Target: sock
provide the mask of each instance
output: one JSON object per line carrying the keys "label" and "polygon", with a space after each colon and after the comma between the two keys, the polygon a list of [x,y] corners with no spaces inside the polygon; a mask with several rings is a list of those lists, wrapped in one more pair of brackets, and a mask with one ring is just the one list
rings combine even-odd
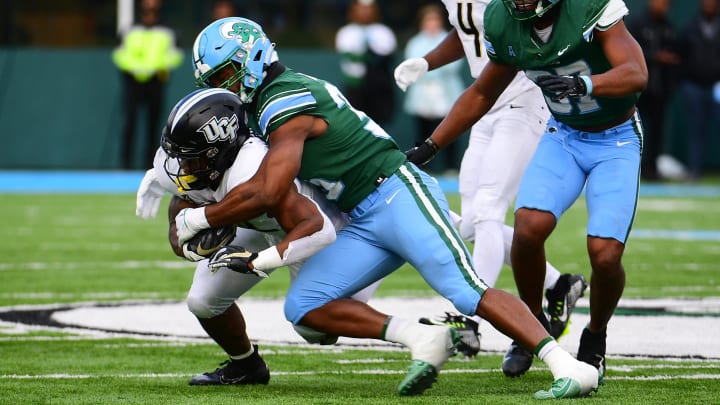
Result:
{"label": "sock", "polygon": [[231,360],[235,360],[236,361],[245,359],[249,357],[255,352],[255,348],[251,345],[250,350],[247,352],[243,354],[237,355],[230,355]]}
{"label": "sock", "polygon": [[561,347],[551,337],[542,341],[535,350],[538,356],[549,368],[552,373],[555,380],[565,377],[570,377],[575,369],[575,365],[578,361]]}
{"label": "sock", "polygon": [[413,338],[410,325],[416,323],[400,317],[392,316],[385,321],[383,337],[381,338],[384,340],[402,344],[409,347],[408,343],[412,342]]}

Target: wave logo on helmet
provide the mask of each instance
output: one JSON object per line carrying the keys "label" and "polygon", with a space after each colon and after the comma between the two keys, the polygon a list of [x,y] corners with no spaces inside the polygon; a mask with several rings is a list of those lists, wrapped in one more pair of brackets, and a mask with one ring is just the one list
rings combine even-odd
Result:
{"label": "wave logo on helmet", "polygon": [[235,141],[239,127],[238,115],[234,114],[230,117],[220,117],[214,116],[198,129],[197,132],[202,133],[209,144],[210,143],[214,143],[218,141]]}

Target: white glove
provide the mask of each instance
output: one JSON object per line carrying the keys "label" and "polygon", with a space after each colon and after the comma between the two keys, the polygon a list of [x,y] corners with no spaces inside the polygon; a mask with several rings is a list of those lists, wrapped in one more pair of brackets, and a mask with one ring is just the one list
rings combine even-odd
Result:
{"label": "white glove", "polygon": [[423,58],[411,58],[404,61],[395,68],[394,73],[396,84],[402,91],[405,91],[409,85],[414,83],[428,71],[429,67],[427,60]]}
{"label": "white glove", "polygon": [[136,201],[136,216],[140,217],[146,220],[150,218],[156,217],[159,207],[165,192],[158,181],[154,169],[150,169],[146,173],[141,182],[137,192]]}
{"label": "white glove", "polygon": [[178,243],[181,247],[198,232],[204,229],[210,228],[210,226],[205,215],[205,207],[200,207],[198,208],[185,208],[180,211],[175,218],[176,232],[178,239]]}

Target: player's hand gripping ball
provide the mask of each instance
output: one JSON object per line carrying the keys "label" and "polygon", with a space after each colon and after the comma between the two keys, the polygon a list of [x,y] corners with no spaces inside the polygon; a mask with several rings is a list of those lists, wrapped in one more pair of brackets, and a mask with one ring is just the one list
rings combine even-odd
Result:
{"label": "player's hand gripping ball", "polygon": [[229,243],[235,238],[236,226],[232,225],[223,227],[213,228],[203,230],[198,233],[189,240],[182,246],[183,254],[189,261],[199,261],[212,256],[217,251]]}

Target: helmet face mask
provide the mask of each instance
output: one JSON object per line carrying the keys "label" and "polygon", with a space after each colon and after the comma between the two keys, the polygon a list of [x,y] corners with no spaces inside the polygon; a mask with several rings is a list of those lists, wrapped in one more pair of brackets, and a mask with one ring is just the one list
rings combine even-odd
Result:
{"label": "helmet face mask", "polygon": [[507,10],[514,20],[521,21],[530,20],[543,15],[550,9],[562,0],[502,0]]}
{"label": "helmet face mask", "polygon": [[195,69],[196,84],[201,87],[219,87],[231,90],[241,97],[242,102],[250,102],[257,88],[262,84],[265,68],[278,59],[274,47],[257,23],[244,18],[234,17],[228,17],[216,21],[207,26],[197,37],[193,46],[193,61]]}
{"label": "helmet face mask", "polygon": [[224,173],[234,162],[240,147],[250,135],[250,131],[241,120],[243,116],[242,104],[236,94],[224,89],[200,89],[189,94],[177,103],[170,114],[162,135],[161,146],[167,155],[164,168],[168,176],[175,182],[180,192],[208,188],[217,189]]}

